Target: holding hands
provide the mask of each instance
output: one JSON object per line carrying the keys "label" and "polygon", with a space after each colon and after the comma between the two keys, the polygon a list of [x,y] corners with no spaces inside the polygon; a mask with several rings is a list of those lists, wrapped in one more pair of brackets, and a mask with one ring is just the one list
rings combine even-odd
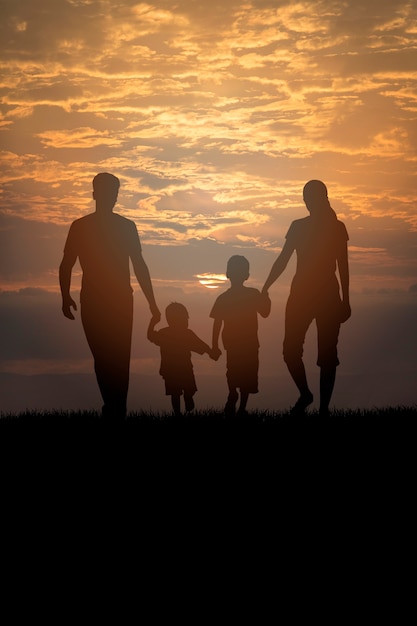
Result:
{"label": "holding hands", "polygon": [[218,346],[214,347],[212,347],[209,353],[208,352],[210,358],[215,361],[217,361],[221,355],[222,353]]}

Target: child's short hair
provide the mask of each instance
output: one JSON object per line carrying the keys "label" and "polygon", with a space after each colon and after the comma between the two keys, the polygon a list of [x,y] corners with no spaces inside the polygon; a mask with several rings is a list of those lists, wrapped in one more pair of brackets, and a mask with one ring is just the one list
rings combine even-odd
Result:
{"label": "child's short hair", "polygon": [[176,302],[172,302],[167,306],[165,310],[165,314],[168,325],[173,325],[174,326],[188,321],[189,316],[186,308],[183,304]]}
{"label": "child's short hair", "polygon": [[229,258],[227,265],[227,270],[226,274],[228,278],[233,278],[246,280],[249,276],[249,261],[244,256],[238,255],[234,255]]}

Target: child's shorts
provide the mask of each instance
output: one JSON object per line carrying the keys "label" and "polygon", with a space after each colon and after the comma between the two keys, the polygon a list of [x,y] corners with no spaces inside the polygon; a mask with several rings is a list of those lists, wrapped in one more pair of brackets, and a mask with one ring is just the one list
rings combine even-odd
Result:
{"label": "child's shorts", "polygon": [[227,371],[226,375],[229,387],[237,388],[248,393],[258,393],[258,380],[259,358],[259,351],[257,347],[255,348],[242,350],[241,348],[237,350],[227,350]]}

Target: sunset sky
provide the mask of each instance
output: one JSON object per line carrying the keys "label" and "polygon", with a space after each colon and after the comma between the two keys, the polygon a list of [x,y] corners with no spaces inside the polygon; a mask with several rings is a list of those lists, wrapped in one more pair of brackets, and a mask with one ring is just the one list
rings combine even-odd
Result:
{"label": "sunset sky", "polygon": [[[1,339],[0,372],[20,374],[90,372],[92,367],[79,319],[73,324],[61,316],[58,289],[58,267],[70,222],[94,209],[90,184],[96,172],[110,171],[121,179],[117,211],[136,222],[161,311],[174,298],[190,309],[190,325],[208,341],[212,329],[208,315],[215,296],[228,286],[223,274],[230,254],[244,254],[251,263],[251,286],[261,287],[292,220],[307,215],[301,194],[305,182],[314,177],[327,183],[331,204],[348,229],[352,299],[360,313],[343,327],[350,371],[363,364],[364,320],[376,333],[366,361],[370,369],[385,362],[386,381],[394,371],[415,371],[417,274],[417,5],[410,0],[313,0],[304,2],[273,0],[181,0],[145,2],[100,0],[0,0],[0,99],[1,198],[0,213],[0,290]],[[282,311],[292,275],[291,267],[271,290],[273,312],[261,330],[274,350],[264,358],[281,372]],[[133,372],[158,375],[158,353],[143,338],[149,316],[142,295],[137,294]],[[198,372],[223,374],[224,364],[197,359]],[[379,340],[388,335],[393,348],[386,357]],[[75,267],[73,291],[79,290],[79,266]],[[406,392],[415,387],[415,378],[406,382]]]}

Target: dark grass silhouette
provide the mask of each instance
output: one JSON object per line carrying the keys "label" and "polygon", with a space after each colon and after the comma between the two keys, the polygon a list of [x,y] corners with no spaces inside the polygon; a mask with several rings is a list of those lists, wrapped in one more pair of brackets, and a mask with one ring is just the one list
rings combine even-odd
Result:
{"label": "dark grass silhouette", "polygon": [[0,412],[0,430],[4,431],[10,428],[46,428],[57,429],[70,427],[82,431],[87,428],[125,428],[153,426],[158,427],[172,427],[185,425],[190,428],[201,426],[213,426],[239,428],[247,425],[254,426],[296,427],[303,425],[313,428],[322,428],[327,426],[331,429],[349,427],[359,431],[377,425],[389,425],[395,430],[398,426],[417,423],[417,405],[363,409],[359,408],[345,410],[335,409],[326,417],[321,416],[318,411],[311,410],[302,415],[294,416],[290,410],[286,411],[252,410],[244,416],[229,416],[219,409],[206,409],[196,410],[190,414],[175,416],[170,412],[137,411],[128,413],[124,420],[110,421],[102,418],[100,410],[78,411],[54,410],[46,411],[28,410],[17,413],[9,412]]}
{"label": "dark grass silhouette", "polygon": [[[220,496],[229,507],[238,492],[246,499],[249,491],[256,500],[263,498],[273,507],[282,505],[283,494],[295,503],[310,501],[313,517],[317,493],[327,492],[326,506],[349,497],[367,502],[375,498],[375,490],[404,489],[414,475],[414,432],[417,421],[417,406],[400,406],[373,409],[335,410],[325,417],[312,410],[301,416],[294,417],[289,410],[280,412],[254,410],[241,417],[227,417],[222,410],[203,409],[182,417],[173,417],[171,413],[147,411],[129,412],[125,420],[107,421],[101,417],[101,411],[26,411],[16,414],[0,413],[0,465],[4,482],[14,485],[18,474],[20,484],[36,493],[53,483],[56,493],[74,492],[74,483],[89,503],[95,496],[98,485],[114,493],[128,489],[128,501],[142,502],[145,492],[152,500],[177,499],[179,493],[186,493],[188,506],[204,493],[217,500]],[[20,497],[21,489],[13,490],[14,497]]]}

